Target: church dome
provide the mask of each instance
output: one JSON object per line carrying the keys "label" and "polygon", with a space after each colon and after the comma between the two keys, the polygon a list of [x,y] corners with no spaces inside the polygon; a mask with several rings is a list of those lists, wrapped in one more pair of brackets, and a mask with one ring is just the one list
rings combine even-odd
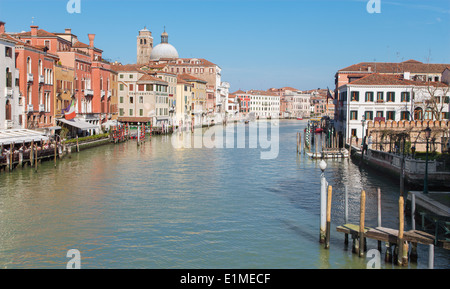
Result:
{"label": "church dome", "polygon": [[154,47],[151,53],[150,58],[152,60],[158,60],[162,58],[179,58],[178,53],[174,46],[168,43],[161,43]]}
{"label": "church dome", "polygon": [[161,43],[155,46],[152,51],[150,57],[151,60],[158,60],[164,58],[172,58],[170,59],[179,58],[178,53],[174,46],[168,43],[168,35],[164,28],[164,31],[161,36]]}

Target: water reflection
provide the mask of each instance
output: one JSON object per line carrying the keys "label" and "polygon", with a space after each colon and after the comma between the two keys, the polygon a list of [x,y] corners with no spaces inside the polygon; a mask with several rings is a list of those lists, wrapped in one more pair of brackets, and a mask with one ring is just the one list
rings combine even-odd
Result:
{"label": "water reflection", "polygon": [[[203,148],[199,149],[173,148],[170,136],[157,136],[138,147],[134,141],[89,149],[57,163],[56,169],[51,162],[43,163],[36,174],[31,168],[0,174],[0,268],[65,268],[67,249],[78,249],[81,253],[82,268],[366,268],[366,259],[352,256],[351,250],[344,250],[343,237],[332,229],[331,250],[325,250],[319,243],[319,184],[320,170],[317,162],[296,154],[296,131],[302,131],[306,123],[297,121],[281,121],[280,130],[279,158],[261,161],[259,149],[242,148],[238,149]],[[376,225],[376,190],[379,186],[382,191],[383,226],[397,227],[398,184],[360,168],[349,160],[329,160],[325,174],[333,190],[332,226],[340,225],[344,220],[344,193],[346,185],[349,192],[349,220],[356,223],[359,218],[359,197],[362,188],[367,192],[367,226]],[[436,249],[435,268],[449,268],[447,252]],[[426,249],[419,248],[419,268],[426,268]]]}

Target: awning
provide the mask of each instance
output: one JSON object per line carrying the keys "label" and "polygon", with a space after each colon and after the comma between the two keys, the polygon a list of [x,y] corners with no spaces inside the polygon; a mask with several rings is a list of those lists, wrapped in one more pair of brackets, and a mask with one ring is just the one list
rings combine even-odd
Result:
{"label": "awning", "polygon": [[57,119],[57,121],[77,128],[83,130],[96,129],[100,128],[96,125],[94,125],[82,120],[78,119],[69,120],[63,119]]}
{"label": "awning", "polygon": [[46,141],[50,139],[44,134],[40,132],[31,130],[23,129],[12,129],[10,130],[0,130],[0,144],[7,145],[11,144],[12,143],[18,144],[23,142],[28,143],[32,141]]}

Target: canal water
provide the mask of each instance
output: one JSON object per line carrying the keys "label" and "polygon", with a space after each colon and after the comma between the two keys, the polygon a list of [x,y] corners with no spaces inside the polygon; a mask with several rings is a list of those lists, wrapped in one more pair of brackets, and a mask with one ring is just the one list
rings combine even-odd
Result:
{"label": "canal water", "polygon": [[[107,145],[83,151],[59,162],[55,168],[53,162],[43,162],[36,173],[33,169],[27,168],[0,174],[0,268],[65,268],[69,259],[65,256],[69,249],[78,249],[81,255],[81,268],[339,268],[365,268],[369,259],[356,257],[344,245],[344,236],[334,228],[344,222],[344,186],[349,188],[350,222],[358,223],[360,190],[365,189],[367,193],[366,226],[375,226],[377,221],[376,188],[380,186],[382,193],[383,226],[397,228],[399,183],[376,173],[362,169],[349,160],[329,160],[325,175],[333,190],[331,248],[326,250],[319,244],[320,188],[320,170],[317,162],[296,154],[296,132],[303,131],[306,121],[279,121],[279,153],[275,159],[261,159],[261,148],[174,148],[170,136],[155,136],[138,148],[134,140],[125,143]],[[450,268],[448,251],[435,248],[435,268]],[[419,262],[408,268],[427,268],[428,248],[419,245]],[[377,245],[368,240],[369,250]],[[381,261],[382,268],[393,268]]]}

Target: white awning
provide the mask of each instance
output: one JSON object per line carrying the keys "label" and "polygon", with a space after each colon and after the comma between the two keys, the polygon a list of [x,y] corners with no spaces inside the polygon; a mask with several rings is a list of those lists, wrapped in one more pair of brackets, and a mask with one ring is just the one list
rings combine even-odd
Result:
{"label": "white awning", "polygon": [[57,119],[57,121],[77,128],[83,130],[95,129],[100,128],[96,125],[94,125],[82,120],[78,119],[69,120],[63,119]]}
{"label": "white awning", "polygon": [[9,130],[0,130],[0,144],[7,145],[8,145],[12,143],[18,144],[23,143],[23,142],[28,143],[32,141],[46,141],[50,139],[43,133],[37,131],[24,129],[11,129]]}

